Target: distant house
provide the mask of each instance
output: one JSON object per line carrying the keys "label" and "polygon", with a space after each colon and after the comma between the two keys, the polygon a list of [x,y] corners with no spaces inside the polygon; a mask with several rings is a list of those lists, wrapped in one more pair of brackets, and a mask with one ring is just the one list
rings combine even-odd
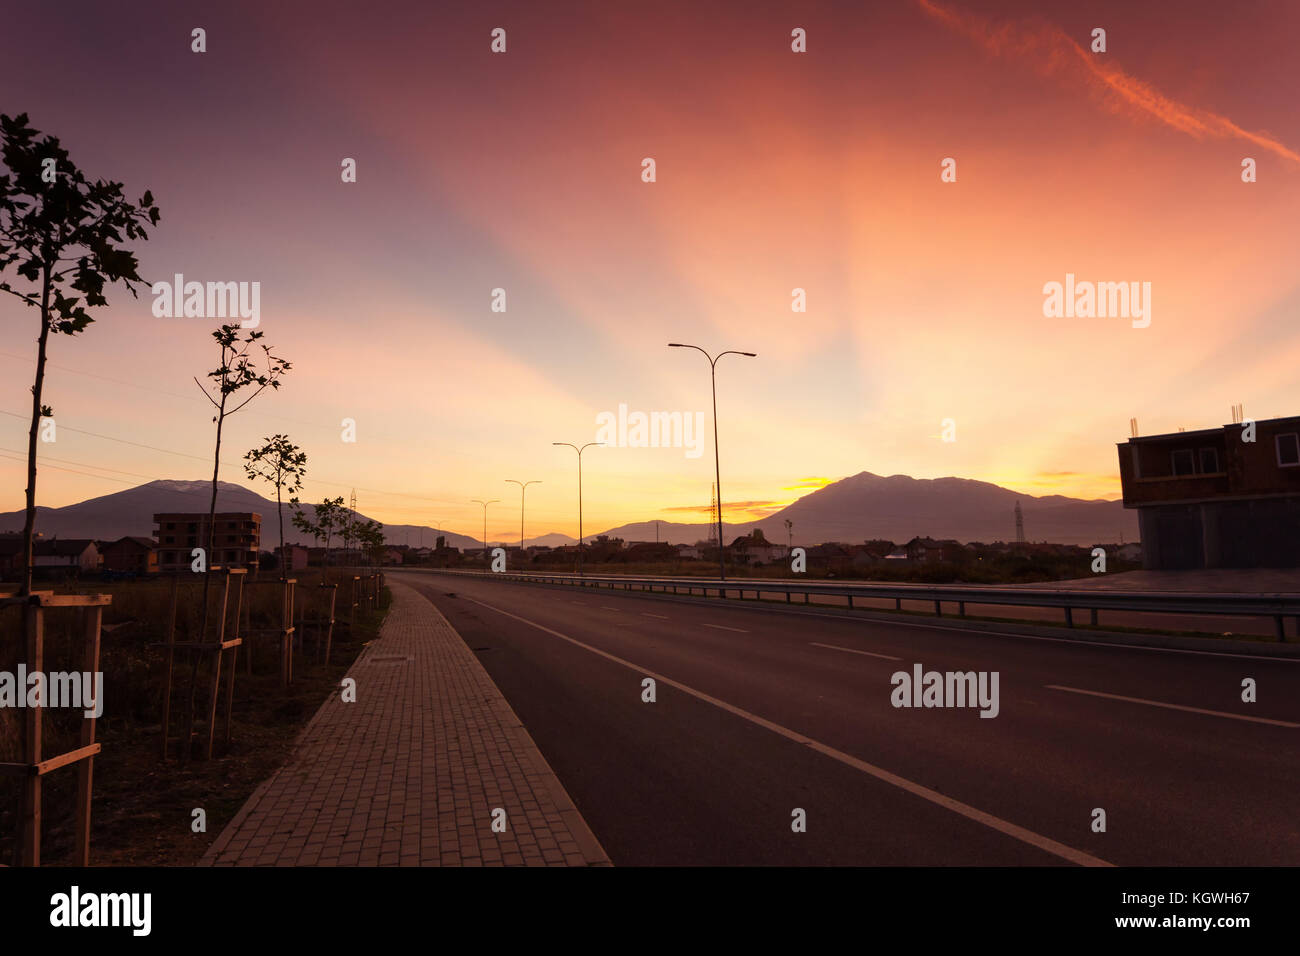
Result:
{"label": "distant house", "polygon": [[626,559],[631,562],[651,562],[671,560],[677,556],[677,551],[673,546],[665,542],[660,543],[652,542],[631,542],[626,551]]}
{"label": "distant house", "polygon": [[6,534],[0,534],[0,575],[16,571],[21,563],[21,557],[24,540],[21,534]]}
{"label": "distant house", "polygon": [[308,568],[310,548],[299,545],[286,545],[284,549],[285,553],[285,559],[284,566],[286,571],[296,571]]}
{"label": "distant house", "polygon": [[399,565],[403,563],[403,551],[396,547],[385,547],[380,554],[382,564]]}
{"label": "distant house", "polygon": [[159,569],[157,543],[151,538],[135,536],[125,536],[112,542],[105,543],[100,550],[103,560],[103,570],[108,571],[138,574],[147,574],[156,573]]}
{"label": "distant house", "polygon": [[728,549],[732,558],[751,565],[764,564],[780,560],[788,554],[788,548],[783,545],[778,545],[767,541],[761,529],[754,529],[753,533],[735,539]]}
{"label": "distant house", "polygon": [[702,549],[697,545],[689,545],[684,544],[676,546],[677,558],[684,560],[697,560],[702,558]]}
{"label": "distant house", "polygon": [[935,540],[929,537],[917,537],[908,542],[905,546],[906,552],[909,560],[921,563],[931,563],[944,561],[951,562],[959,559],[966,548],[959,542],[952,539]]}
{"label": "distant house", "polygon": [[880,539],[872,539],[861,544],[850,547],[851,563],[854,567],[864,567],[882,564],[894,550],[894,546],[891,541]]}
{"label": "distant house", "polygon": [[92,572],[98,569],[101,559],[94,541],[90,539],[53,539],[46,541],[35,542],[33,548],[33,569],[45,568],[76,569],[83,572]]}

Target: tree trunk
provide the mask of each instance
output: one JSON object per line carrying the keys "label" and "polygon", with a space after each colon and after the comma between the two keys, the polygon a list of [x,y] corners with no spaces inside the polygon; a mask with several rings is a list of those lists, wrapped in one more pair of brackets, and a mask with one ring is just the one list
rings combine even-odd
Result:
{"label": "tree trunk", "polygon": [[[221,402],[218,408],[216,442],[213,478],[205,548],[205,563],[201,625],[198,641],[206,641],[209,618],[209,592],[213,562],[212,554],[215,537],[215,527],[214,520],[217,494],[222,426],[224,422],[224,410],[227,396],[223,388]],[[185,725],[187,732],[192,730],[195,710],[198,668],[201,653],[196,649],[190,649],[191,663],[190,686],[186,709]],[[190,759],[191,739],[187,737],[180,742],[182,763]],[[225,357],[223,352],[223,367],[225,364]]]}
{"label": "tree trunk", "polygon": [[288,571],[285,544],[283,514],[281,496],[281,484],[277,482],[277,509],[279,521],[280,545],[280,560],[281,580],[287,580]]}
{"label": "tree trunk", "polygon": [[43,386],[48,338],[50,329],[49,302],[51,287],[51,268],[46,264],[43,275],[41,315],[42,327],[38,342],[38,359],[35,381],[32,389],[33,403],[28,445],[28,470],[25,507],[25,517],[22,564],[19,595],[24,596],[31,594],[33,559],[33,541],[34,535],[37,443],[41,414]]}
{"label": "tree trunk", "polygon": [[218,479],[222,428],[224,423],[224,410],[227,397],[223,388],[221,403],[218,410],[213,478],[205,548],[205,575],[204,580],[202,626],[200,640],[206,639],[209,616],[209,589],[211,569],[213,564],[213,547],[215,540],[215,528],[214,519],[218,488]]}

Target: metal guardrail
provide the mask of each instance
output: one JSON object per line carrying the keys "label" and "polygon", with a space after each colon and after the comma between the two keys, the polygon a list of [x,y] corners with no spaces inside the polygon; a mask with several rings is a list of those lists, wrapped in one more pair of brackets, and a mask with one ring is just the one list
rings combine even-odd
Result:
{"label": "metal guardrail", "polygon": [[435,572],[531,583],[570,585],[574,586],[709,596],[712,592],[724,600],[734,593],[741,601],[751,591],[756,601],[764,594],[785,594],[787,603],[794,603],[793,595],[803,595],[807,605],[813,596],[846,598],[846,607],[853,608],[855,599],[894,599],[896,610],[902,610],[902,601],[932,602],[936,616],[943,616],[942,604],[956,604],[959,616],[966,615],[966,605],[1060,608],[1063,612],[1065,626],[1074,627],[1074,610],[1090,611],[1090,623],[1096,625],[1099,610],[1160,613],[1273,617],[1278,641],[1286,642],[1284,619],[1294,617],[1300,630],[1300,594],[1251,594],[988,587],[971,585],[950,586],[792,582],[778,579],[731,579],[611,576],[541,573],[472,571],[434,568]]}

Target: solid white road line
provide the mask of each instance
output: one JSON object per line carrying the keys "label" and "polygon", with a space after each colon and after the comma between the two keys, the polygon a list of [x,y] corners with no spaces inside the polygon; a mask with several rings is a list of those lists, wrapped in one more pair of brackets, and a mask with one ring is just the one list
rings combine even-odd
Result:
{"label": "solid white road line", "polygon": [[600,606],[601,609],[617,612],[621,612],[622,609],[613,607],[604,606]]}
{"label": "solid white road line", "polygon": [[667,616],[648,613],[649,612],[641,612],[641,616],[643,616],[665,620],[669,619]]}
{"label": "solid white road line", "polygon": [[1056,685],[1043,685],[1048,688],[1074,693],[1182,711],[1291,728],[1300,728],[1300,723],[1244,715],[1205,709],[1150,700]]}
{"label": "solid white road line", "polygon": [[845,652],[895,661],[901,661],[902,658],[894,656],[875,653],[834,645],[824,644],[816,642],[808,642],[813,646],[841,651]]}
{"label": "solid white road line", "polygon": [[632,670],[640,675],[652,677],[658,682],[674,688],[792,741],[806,746],[837,761],[905,791],[1034,847],[1078,865],[1109,867],[1113,864],[956,800],[836,749],[733,705],[548,627],[468,596],[466,600],[528,625]]}
{"label": "solid white road line", "polygon": [[749,631],[742,629],[731,627],[711,624],[701,623],[700,626],[710,628],[740,633],[749,633]]}

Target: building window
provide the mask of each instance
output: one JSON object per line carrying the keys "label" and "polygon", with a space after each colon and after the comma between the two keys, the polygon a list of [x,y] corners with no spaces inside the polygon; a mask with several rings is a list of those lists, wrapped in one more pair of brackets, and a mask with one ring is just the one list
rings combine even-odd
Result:
{"label": "building window", "polygon": [[1275,441],[1277,457],[1279,467],[1293,467],[1300,466],[1300,437],[1295,433],[1288,433],[1275,436]]}
{"label": "building window", "polygon": [[1172,469],[1174,477],[1180,476],[1193,475],[1195,472],[1195,466],[1193,452],[1189,449],[1181,449],[1172,452]]}
{"label": "building window", "polygon": [[1200,473],[1205,474],[1217,473],[1219,469],[1217,450],[1212,448],[1203,448],[1199,450]]}

